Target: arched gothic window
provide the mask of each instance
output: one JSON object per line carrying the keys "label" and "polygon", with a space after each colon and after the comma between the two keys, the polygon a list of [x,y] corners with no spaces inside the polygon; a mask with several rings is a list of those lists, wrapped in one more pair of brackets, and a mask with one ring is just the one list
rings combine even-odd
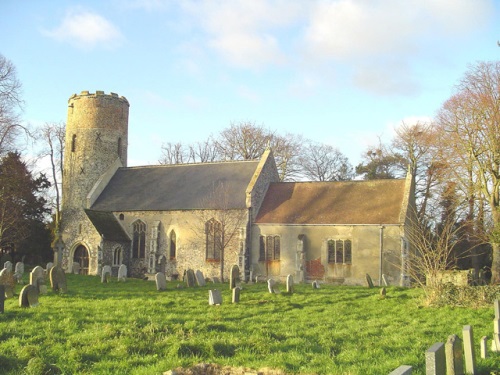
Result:
{"label": "arched gothic window", "polygon": [[271,235],[269,236],[260,236],[259,245],[260,246],[259,251],[259,260],[263,261],[267,260],[268,261],[273,261],[280,260],[280,236],[276,235]]}
{"label": "arched gothic window", "polygon": [[206,242],[206,260],[220,260],[221,256],[222,248],[222,226],[220,222],[213,218],[206,222],[205,226]]}
{"label": "arched gothic window", "polygon": [[132,258],[145,258],[145,242],[146,224],[140,220],[133,223],[133,235]]}
{"label": "arched gothic window", "polygon": [[176,234],[174,230],[173,229],[170,233],[170,259],[172,260],[176,258]]}
{"label": "arched gothic window", "polygon": [[121,265],[123,262],[123,252],[121,247],[116,247],[113,252],[113,265],[116,266]]}

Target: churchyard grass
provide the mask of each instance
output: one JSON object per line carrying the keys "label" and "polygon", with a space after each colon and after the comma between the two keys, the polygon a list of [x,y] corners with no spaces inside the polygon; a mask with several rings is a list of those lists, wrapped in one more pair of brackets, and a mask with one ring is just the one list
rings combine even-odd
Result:
{"label": "churchyard grass", "polygon": [[[489,374],[500,367],[500,355],[492,352],[487,360],[479,357],[479,339],[486,335],[491,339],[494,315],[493,306],[480,308],[422,307],[422,292],[417,289],[387,288],[387,296],[382,299],[377,288],[334,286],[322,284],[320,289],[312,289],[310,284],[295,285],[295,293],[269,294],[266,283],[243,285],[239,304],[232,304],[228,284],[208,284],[203,287],[176,289],[177,282],[169,282],[166,291],[156,291],[155,283],[135,279],[119,282],[114,278],[108,283],[101,283],[98,276],[68,275],[68,292],[64,295],[50,291],[39,298],[40,305],[33,308],[19,308],[17,298],[5,300],[5,312],[0,315],[0,374],[15,374],[53,373],[76,374],[159,374],[180,366],[187,367],[199,363],[215,363],[225,366],[241,366],[256,369],[265,367],[280,369],[284,372],[302,374],[387,374],[402,364],[413,366],[413,374],[425,374],[425,351],[436,342],[445,342],[450,334],[462,335],[463,325],[473,326],[479,374]],[[222,291],[223,305],[208,306],[208,290],[215,287]]]}

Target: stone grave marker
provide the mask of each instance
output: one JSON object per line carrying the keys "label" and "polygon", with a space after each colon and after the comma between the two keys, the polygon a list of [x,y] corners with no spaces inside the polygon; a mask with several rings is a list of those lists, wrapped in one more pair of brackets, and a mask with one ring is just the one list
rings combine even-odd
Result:
{"label": "stone grave marker", "polygon": [[19,306],[22,307],[35,307],[39,305],[38,299],[39,293],[37,289],[34,285],[30,284],[29,284],[25,286],[24,286],[20,293],[19,298]]}
{"label": "stone grave marker", "polygon": [[389,286],[389,284],[387,280],[387,278],[385,274],[382,274],[382,281],[384,286]]}
{"label": "stone grave marker", "polygon": [[381,298],[385,298],[387,293],[386,288],[384,287],[382,287],[380,291],[380,294]]}
{"label": "stone grave marker", "polygon": [[271,292],[271,295],[274,291],[274,287],[276,283],[275,280],[271,279],[268,279],[268,290],[270,294]]}
{"label": "stone grave marker", "polygon": [[493,352],[500,352],[500,300],[495,300],[494,303],[494,307],[495,317],[493,323],[494,327],[493,332],[492,346],[491,347]]}
{"label": "stone grave marker", "polygon": [[240,290],[242,290],[238,287],[234,287],[232,291],[232,303],[239,303],[240,297]]}
{"label": "stone grave marker", "polygon": [[35,267],[34,267],[30,274],[30,284],[35,286],[40,294],[42,294],[46,293],[45,276],[45,271],[41,266],[37,266]]}
{"label": "stone grave marker", "polygon": [[194,287],[196,284],[196,280],[194,272],[192,269],[188,269],[186,273],[186,283],[188,287]]}
{"label": "stone grave marker", "polygon": [[158,291],[167,289],[166,277],[164,273],[160,272],[157,272],[155,276],[156,286]]}
{"label": "stone grave marker", "polygon": [[487,350],[487,336],[483,336],[481,339],[480,344],[481,358],[484,359],[488,357]]}
{"label": "stone grave marker", "polygon": [[403,366],[400,366],[396,369],[392,371],[389,375],[411,375],[412,373],[412,366],[405,365],[401,365]]}
{"label": "stone grave marker", "polygon": [[219,290],[215,289],[213,290],[209,290],[209,305],[221,305],[222,303],[222,298],[221,293]]}
{"label": "stone grave marker", "polygon": [[463,357],[463,353],[462,340],[456,335],[450,335],[447,340],[445,345],[446,365],[448,374],[464,374]]}
{"label": "stone grave marker", "polygon": [[195,273],[195,275],[196,281],[198,286],[205,286],[206,284],[206,282],[202,272],[199,270],[198,269]]}
{"label": "stone grave marker", "polygon": [[48,262],[46,266],[46,273],[49,274],[50,270],[54,265],[52,262]]}
{"label": "stone grave marker", "polygon": [[294,285],[293,275],[289,274],[286,279],[286,289],[287,293],[293,293]]}
{"label": "stone grave marker", "polygon": [[13,270],[13,265],[11,261],[6,261],[4,264],[4,269],[7,269],[11,274]]}
{"label": "stone grave marker", "polygon": [[238,265],[233,265],[231,268],[230,274],[230,278],[229,289],[231,289],[231,290],[237,286],[240,282],[240,270]]}
{"label": "stone grave marker", "polygon": [[463,344],[464,348],[465,366],[465,373],[475,375],[476,373],[476,367],[475,363],[476,363],[474,347],[473,331],[472,326],[468,325],[463,327]]}
{"label": "stone grave marker", "polygon": [[15,268],[14,277],[17,283],[21,284],[24,273],[24,263],[20,262],[17,262],[15,266]]}
{"label": "stone grave marker", "polygon": [[425,355],[426,371],[426,375],[446,375],[446,370],[445,349],[444,344],[439,342],[433,345],[426,351]]}
{"label": "stone grave marker", "polygon": [[320,285],[318,281],[316,280],[312,282],[312,288],[315,289],[319,289],[320,287]]}
{"label": "stone grave marker", "polygon": [[214,276],[213,278],[212,276],[212,282],[215,283],[220,283],[220,279],[218,277]]}
{"label": "stone grave marker", "polygon": [[101,272],[101,283],[109,283],[111,277],[112,269],[111,271],[111,266],[107,265],[104,265]]}
{"label": "stone grave marker", "polygon": [[4,309],[5,293],[5,287],[4,285],[0,285],[0,313],[4,313]]}
{"label": "stone grave marker", "polygon": [[371,276],[368,274],[365,275],[366,279],[367,287],[369,288],[373,288],[374,286]]}
{"label": "stone grave marker", "polygon": [[14,294],[14,290],[15,284],[16,282],[12,273],[6,268],[5,268],[0,271],[0,285],[4,285],[4,294],[3,294],[5,298],[12,298]]}
{"label": "stone grave marker", "polygon": [[117,276],[118,281],[120,281],[125,282],[127,277],[127,267],[123,264],[122,263],[119,267],[118,272],[118,278]]}
{"label": "stone grave marker", "polygon": [[49,272],[49,275],[51,287],[54,292],[58,291],[61,293],[66,293],[67,291],[67,286],[66,275],[64,271],[61,267],[57,265],[52,267]]}

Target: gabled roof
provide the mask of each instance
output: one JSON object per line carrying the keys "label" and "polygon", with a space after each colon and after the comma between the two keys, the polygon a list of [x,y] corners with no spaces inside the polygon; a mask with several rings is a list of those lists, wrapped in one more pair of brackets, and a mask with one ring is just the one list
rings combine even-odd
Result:
{"label": "gabled roof", "polygon": [[246,189],[260,161],[234,161],[231,162],[188,164],[119,168],[90,209],[98,211],[146,211],[157,210],[161,211],[217,208],[215,200],[210,200],[210,195],[222,182],[228,200],[224,208],[233,209],[242,209],[246,207]]}
{"label": "gabled roof", "polygon": [[354,181],[340,182],[292,182],[274,183],[270,185],[256,219],[257,224],[344,224],[348,225],[363,224],[399,224],[405,192],[405,179],[393,180]]}
{"label": "gabled roof", "polygon": [[131,239],[127,234],[124,229],[117,220],[113,213],[109,212],[96,211],[90,210],[85,210],[85,212],[92,223],[101,236],[104,236],[105,239],[115,241],[130,241]]}

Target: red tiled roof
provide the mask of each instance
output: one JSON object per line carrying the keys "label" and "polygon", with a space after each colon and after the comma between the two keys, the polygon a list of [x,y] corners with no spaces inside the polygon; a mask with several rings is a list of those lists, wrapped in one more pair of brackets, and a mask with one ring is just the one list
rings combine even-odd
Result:
{"label": "red tiled roof", "polygon": [[404,199],[405,179],[392,179],[390,180],[356,181],[338,182],[294,182],[274,183],[270,185],[256,219],[256,223],[287,224],[398,224]]}

